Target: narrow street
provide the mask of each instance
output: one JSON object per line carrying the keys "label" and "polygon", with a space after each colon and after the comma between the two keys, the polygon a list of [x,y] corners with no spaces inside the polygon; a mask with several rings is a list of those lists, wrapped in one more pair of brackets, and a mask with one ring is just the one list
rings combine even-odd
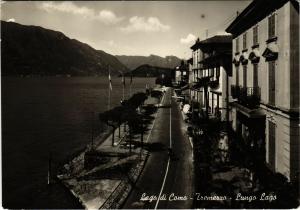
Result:
{"label": "narrow street", "polygon": [[[162,104],[164,106],[158,109],[157,117],[151,134],[148,140],[149,143],[156,143],[158,146],[156,151],[151,151],[149,158],[143,171],[136,185],[128,197],[123,207],[124,209],[137,208],[157,208],[161,209],[186,208],[192,208],[193,186],[193,173],[192,148],[188,139],[184,134],[183,126],[183,122],[180,110],[177,103],[172,97],[172,89],[168,89],[163,99]],[[172,148],[172,153],[167,149],[170,147]],[[146,196],[153,199],[150,201]]]}

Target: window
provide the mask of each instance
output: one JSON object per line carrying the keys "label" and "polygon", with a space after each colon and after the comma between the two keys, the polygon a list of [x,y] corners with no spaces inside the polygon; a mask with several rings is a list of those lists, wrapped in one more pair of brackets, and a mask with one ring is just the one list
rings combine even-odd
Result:
{"label": "window", "polygon": [[253,87],[258,87],[258,64],[253,64]]}
{"label": "window", "polygon": [[239,38],[236,38],[236,52],[239,52]]}
{"label": "window", "polygon": [[200,50],[197,50],[197,68],[201,67],[200,66],[199,62],[200,60]]}
{"label": "window", "polygon": [[268,19],[268,28],[269,38],[271,38],[275,37],[275,13],[271,15]]}
{"label": "window", "polygon": [[220,76],[220,67],[217,67],[216,70],[216,78],[218,79]]}
{"label": "window", "polygon": [[268,147],[269,149],[268,153],[270,154],[268,154],[269,160],[269,164],[274,172],[275,170],[275,160],[276,138],[276,127],[275,123],[274,123],[270,121],[269,122],[269,143]]}
{"label": "window", "polygon": [[253,45],[259,44],[258,43],[258,26],[255,26],[253,29]]}
{"label": "window", "polygon": [[275,105],[275,61],[271,61],[268,63],[269,67],[269,104],[271,105]]}
{"label": "window", "polygon": [[245,87],[246,89],[247,85],[247,65],[243,65],[243,87]]}
{"label": "window", "polygon": [[239,86],[239,68],[237,65],[236,70],[236,86]]}
{"label": "window", "polygon": [[247,49],[247,33],[244,33],[243,36],[243,49]]}
{"label": "window", "polygon": [[193,51],[193,67],[195,67],[196,59],[195,53],[197,52]]}
{"label": "window", "polygon": [[196,50],[195,55],[195,68],[199,67],[198,66],[198,61],[199,63],[198,56],[198,50]]}

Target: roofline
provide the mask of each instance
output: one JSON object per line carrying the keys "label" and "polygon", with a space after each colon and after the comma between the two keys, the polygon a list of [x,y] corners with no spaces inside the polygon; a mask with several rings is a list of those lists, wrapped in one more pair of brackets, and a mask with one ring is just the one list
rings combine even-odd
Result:
{"label": "roofline", "polygon": [[[217,44],[215,43],[222,44],[228,44],[232,42],[232,35],[230,34],[228,35],[215,35],[211,37],[201,41],[199,43],[200,47],[202,45],[213,44]],[[230,38],[230,39],[227,43],[227,39],[226,42],[222,42],[222,41],[220,42],[216,41],[208,42],[212,39],[216,37],[221,37]]]}
{"label": "roofline", "polygon": [[245,15],[250,9],[254,7],[255,1],[256,0],[254,0],[239,14],[233,21],[225,30],[225,32],[230,33],[232,33],[232,29],[236,26],[237,23],[241,21],[242,17],[245,16]]}
{"label": "roofline", "polygon": [[291,2],[294,6],[296,1],[297,0],[253,0],[234,20],[225,30],[227,33],[231,33],[234,39],[236,37],[257,23],[265,18],[270,14],[277,9],[281,8],[282,6],[288,2]]}

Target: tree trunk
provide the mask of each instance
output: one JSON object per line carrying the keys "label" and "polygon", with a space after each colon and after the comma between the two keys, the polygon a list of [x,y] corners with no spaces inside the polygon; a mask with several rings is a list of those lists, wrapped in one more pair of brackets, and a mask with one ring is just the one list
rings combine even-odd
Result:
{"label": "tree trunk", "polygon": [[144,132],[143,127],[144,129],[143,125],[143,121],[141,124],[141,147],[143,147],[143,136]]}
{"label": "tree trunk", "polygon": [[131,126],[129,129],[129,151],[131,154],[131,147],[132,145],[131,146],[132,140],[132,130],[131,132],[132,128]]}
{"label": "tree trunk", "polygon": [[121,127],[121,124],[119,124],[119,140],[121,137],[121,129],[120,131]]}
{"label": "tree trunk", "polygon": [[114,140],[115,128],[113,127],[112,140],[112,146],[114,146]]}

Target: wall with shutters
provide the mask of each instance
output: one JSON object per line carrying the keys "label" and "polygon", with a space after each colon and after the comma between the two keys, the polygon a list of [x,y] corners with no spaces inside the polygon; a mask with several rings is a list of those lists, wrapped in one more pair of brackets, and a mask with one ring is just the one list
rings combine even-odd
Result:
{"label": "wall with shutters", "polygon": [[290,28],[290,3],[288,2],[281,8],[277,12],[277,22],[276,20],[278,38],[277,42],[279,50],[277,66],[276,71],[275,69],[276,75],[276,84],[278,84],[276,90],[276,102],[277,100],[276,106],[287,109],[290,109],[290,32],[289,34]]}
{"label": "wall with shutters", "polygon": [[[269,101],[269,73],[268,64],[262,54],[268,45],[265,40],[268,40],[268,17],[257,23],[258,27],[258,38],[260,57],[260,61],[258,64],[258,84],[261,89],[261,107],[266,115],[266,128],[265,132],[266,138],[266,161],[269,162],[269,127],[268,123],[270,120],[276,124],[275,160],[275,171],[281,173],[289,178],[293,177],[295,173],[299,172],[300,162],[300,147],[299,124],[299,120],[291,119],[289,115],[285,114],[282,110],[291,110],[289,109],[299,110],[299,11],[296,11],[293,5],[288,1],[285,5],[276,11],[276,16],[275,23],[276,27],[275,32],[277,39],[276,43],[279,49],[278,58],[275,67],[275,105],[278,109],[272,109],[265,106]],[[249,88],[253,85],[253,66],[249,60],[247,68],[247,84]],[[252,51],[251,47],[253,43],[253,28],[247,29],[248,54]],[[233,129],[236,130],[237,123],[236,120],[237,110],[233,107],[230,113]],[[236,83],[236,68],[233,63],[233,76],[229,79],[234,86]],[[239,70],[239,82],[242,86],[243,76],[242,66],[240,63]],[[239,51],[241,56],[242,50],[243,33],[238,37],[239,41]],[[233,41],[233,59],[236,52],[236,37]]]}
{"label": "wall with shutters", "polygon": [[296,119],[291,119],[288,115],[284,114],[278,110],[274,112],[274,111],[264,106],[264,111],[266,115],[266,132],[265,130],[266,138],[266,159],[267,163],[270,163],[270,148],[269,123],[270,121],[274,123],[276,129],[275,134],[276,138],[275,147],[275,171],[280,173],[284,175],[289,179],[293,176],[299,171],[300,161],[300,155],[299,151],[300,149],[299,138],[300,140],[299,131],[299,123]]}
{"label": "wall with shutters", "polygon": [[296,175],[296,174],[300,172],[300,144],[299,125],[299,121],[295,120],[291,120],[290,123],[290,166],[291,176],[293,179]]}
{"label": "wall with shutters", "polygon": [[294,109],[299,109],[299,100],[300,102],[299,93],[299,11],[297,11],[295,7],[290,2],[290,15],[291,21],[290,26],[291,24],[290,31],[290,52],[291,56],[290,61],[291,74],[290,76],[291,82],[290,86],[291,92],[290,91],[291,97],[291,108]]}
{"label": "wall with shutters", "polygon": [[[275,32],[277,39],[276,43],[279,50],[278,58],[276,64],[276,102],[277,100],[276,106],[285,109],[290,109],[291,93],[293,94],[295,91],[290,89],[291,83],[293,83],[292,87],[296,89],[299,83],[299,59],[294,58],[294,60],[290,66],[290,52],[298,50],[299,44],[299,37],[293,36],[295,41],[295,45],[290,45],[291,34],[287,32],[292,31],[291,26],[291,8],[293,9],[290,2],[288,2],[281,8],[276,11],[275,26],[276,24]],[[268,104],[268,88],[269,87],[268,80],[268,62],[266,62],[264,57],[261,56],[259,64],[258,79],[258,83],[261,88],[261,99],[263,103]],[[269,39],[268,34],[268,16],[264,19],[257,23],[258,27],[258,39],[260,56],[269,45],[265,42]],[[247,67],[247,87],[253,87],[253,66],[249,60]],[[247,50],[248,55],[251,53],[253,44],[253,27],[247,30]],[[236,39],[239,39],[239,55],[242,55],[243,41],[243,34],[233,40],[233,59],[236,52]],[[239,81],[240,85],[243,85],[243,73],[242,66],[240,63],[239,74]],[[236,68],[233,63],[233,76],[231,80],[236,84]],[[299,107],[299,103],[296,105],[296,99],[299,99],[299,91],[294,94],[293,104]],[[296,69],[296,67],[298,71],[294,71],[295,77],[290,77],[291,65]],[[293,25],[295,29],[299,24],[299,20],[296,24],[294,20]],[[297,83],[294,81],[297,80]]]}
{"label": "wall with shutters", "polygon": [[[266,129],[266,160],[268,164],[271,169],[284,175],[288,178],[290,178],[290,132],[289,130],[290,126],[290,122],[288,118],[283,117],[279,115],[275,115],[271,112],[267,112]],[[273,127],[272,122],[274,125],[274,133],[272,136],[272,130],[269,130]]]}

